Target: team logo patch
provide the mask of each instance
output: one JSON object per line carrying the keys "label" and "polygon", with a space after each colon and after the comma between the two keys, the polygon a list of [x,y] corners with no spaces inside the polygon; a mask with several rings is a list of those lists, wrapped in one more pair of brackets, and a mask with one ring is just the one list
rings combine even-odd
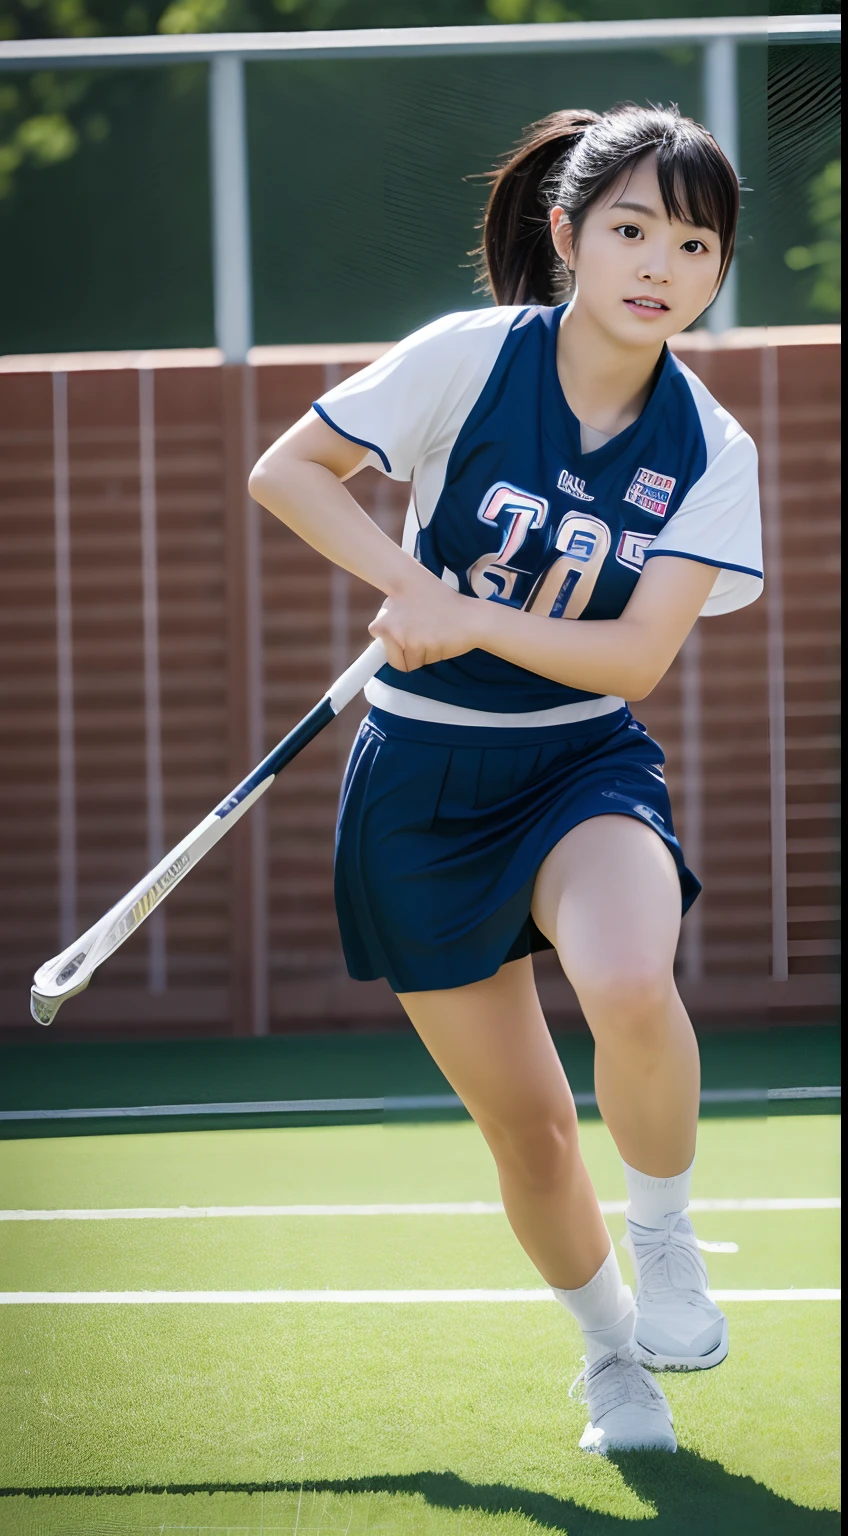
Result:
{"label": "team logo patch", "polygon": [[567,495],[579,500],[590,502],[594,500],[594,496],[587,493],[584,480],[577,477],[564,469],[560,473],[557,483],[558,488]]}
{"label": "team logo patch", "polygon": [[624,500],[655,516],[665,517],[672,493],[676,484],[676,479],[659,473],[644,467],[640,467],[625,494]]}
{"label": "team logo patch", "polygon": [[625,530],[621,535],[616,552],[616,558],[618,562],[629,568],[640,572],[643,568],[646,549],[654,542],[654,535]]}

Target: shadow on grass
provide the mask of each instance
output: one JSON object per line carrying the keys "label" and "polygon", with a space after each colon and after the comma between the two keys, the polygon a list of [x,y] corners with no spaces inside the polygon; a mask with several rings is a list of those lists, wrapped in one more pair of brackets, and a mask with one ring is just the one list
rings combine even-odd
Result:
{"label": "shadow on grass", "polygon": [[[777,1495],[749,1477],[736,1475],[689,1451],[681,1450],[674,1456],[633,1453],[611,1456],[631,1490],[658,1511],[647,1527],[652,1536],[829,1536],[841,1527],[838,1513],[803,1508]],[[573,1536],[615,1536],[615,1532],[632,1533],[633,1518],[594,1512],[568,1499],[502,1484],[472,1484],[450,1472],[427,1471],[405,1475],[296,1482],[210,1483],[113,1487],[0,1488],[0,1497],[132,1496],[141,1494],[290,1493],[373,1494],[420,1494],[432,1508],[493,1514],[514,1513],[534,1521],[538,1530]]]}

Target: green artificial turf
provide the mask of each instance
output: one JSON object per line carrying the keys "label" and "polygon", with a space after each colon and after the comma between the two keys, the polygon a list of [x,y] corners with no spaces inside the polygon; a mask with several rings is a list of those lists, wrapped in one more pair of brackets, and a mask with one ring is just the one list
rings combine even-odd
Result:
{"label": "green artificial turf", "polygon": [[[586,1411],[566,1394],[580,1366],[580,1333],[556,1304],[10,1306],[0,1314],[0,1536],[151,1536],[170,1532],[273,1536],[499,1536],[623,1536],[639,1522],[658,1536],[827,1536],[838,1527],[838,1348],[836,1303],[730,1303],[731,1355],[717,1372],[664,1378],[681,1446],[677,1456],[586,1457],[576,1449]],[[0,1290],[512,1287],[541,1284],[500,1215],[415,1217],[239,1217],[146,1221],[6,1223],[1,1228]],[[497,1200],[497,1184],[488,1152],[473,1125],[460,1123],[239,1131],[13,1141],[0,1144],[0,1207],[35,1208]],[[835,1195],[838,1191],[838,1116],[709,1120],[702,1124],[694,1194],[702,1198]],[[746,1288],[837,1285],[837,1212],[714,1212],[696,1217],[699,1236],[738,1242],[739,1253],[707,1256],[714,1286]],[[592,1121],[580,1127],[585,1156],[601,1199],[624,1198],[620,1165],[605,1127]]]}
{"label": "green artificial turf", "polygon": [[[476,1127],[469,1120],[434,1125],[412,1124],[214,1131],[0,1141],[0,1208],[63,1208],[394,1201],[398,1202],[496,1200],[500,1197],[493,1160]],[[692,1196],[710,1197],[838,1196],[840,1116],[809,1116],[701,1121]],[[596,1119],[580,1125],[581,1148],[599,1198],[613,1201],[626,1195],[620,1160],[606,1127]]]}
{"label": "green artificial turf", "polygon": [[[579,1337],[573,1323],[554,1306],[428,1306],[409,1308],[131,1308],[15,1310],[6,1320],[6,1403],[14,1406],[1,1473],[4,1486],[99,1488],[183,1487],[227,1493],[239,1484],[286,1485],[339,1495],[362,1490],[348,1505],[363,1508],[374,1494],[399,1495],[396,1528],[387,1501],[384,1529],[417,1530],[414,1519],[399,1514],[406,1498],[428,1515],[418,1528],[440,1533],[461,1530],[456,1508],[521,1512],[515,1532],[540,1528],[587,1536],[663,1515],[657,1529],[682,1536],[686,1499],[691,1499],[687,1531],[822,1533],[836,1527],[820,1510],[835,1507],[836,1307],[824,1304],[730,1304],[733,1353],[718,1373],[666,1383],[684,1453],[677,1463],[631,1456],[612,1463],[585,1457],[575,1447],[586,1413],[566,1392],[579,1367]],[[63,1525],[69,1500],[40,1498],[39,1512],[55,1531],[97,1529],[91,1524]],[[154,1501],[128,1492],[121,1507],[129,1523]],[[217,1526],[207,1494],[193,1518],[202,1529]],[[230,1526],[240,1524],[250,1502],[232,1491]],[[493,1514],[478,1522],[480,1531],[509,1530]],[[3,1500],[0,1520],[27,1507]],[[73,1518],[100,1517],[93,1499]],[[700,1510],[694,1495],[699,1482],[708,1501]],[[169,1529],[175,1525],[173,1505],[164,1505]]]}
{"label": "green artificial turf", "polygon": [[[248,1217],[158,1221],[123,1220],[104,1223],[17,1223],[6,1226],[0,1251],[0,1291],[245,1290],[525,1288],[544,1287],[540,1276],[517,1243],[503,1215],[402,1215],[381,1217]],[[837,1287],[840,1280],[839,1211],[699,1213],[696,1226],[700,1238],[738,1244],[738,1254],[709,1254],[710,1281],[718,1288]],[[624,1217],[613,1214],[606,1219],[616,1244],[624,1236]],[[632,1279],[628,1256],[621,1251],[622,1270]]]}

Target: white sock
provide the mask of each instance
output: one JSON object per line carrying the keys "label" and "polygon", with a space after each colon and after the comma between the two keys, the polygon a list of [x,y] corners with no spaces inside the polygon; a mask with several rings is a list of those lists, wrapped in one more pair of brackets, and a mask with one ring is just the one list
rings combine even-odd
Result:
{"label": "white sock", "polygon": [[611,1248],[609,1255],[592,1279],[582,1287],[571,1290],[552,1288],[556,1297],[576,1319],[583,1333],[586,1349],[586,1359],[589,1366],[606,1354],[628,1343],[632,1337],[635,1323],[635,1309],[631,1290],[622,1279],[615,1250]]}
{"label": "white sock", "polygon": [[684,1211],[688,1207],[694,1162],[688,1168],[672,1178],[656,1178],[643,1174],[623,1163],[629,1202],[627,1214],[630,1220],[645,1227],[656,1228],[662,1226],[669,1215]]}

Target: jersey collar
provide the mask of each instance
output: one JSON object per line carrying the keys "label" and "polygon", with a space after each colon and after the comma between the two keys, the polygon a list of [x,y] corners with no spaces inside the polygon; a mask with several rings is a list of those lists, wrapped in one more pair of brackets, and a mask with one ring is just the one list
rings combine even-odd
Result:
{"label": "jersey collar", "polygon": [[567,449],[571,463],[577,457],[593,469],[604,467],[628,449],[637,437],[650,428],[663,410],[663,403],[674,374],[679,371],[677,362],[665,343],[658,362],[652,391],[640,416],[626,428],[603,445],[587,453],[582,453],[580,423],[568,404],[559,379],[556,362],[556,347],[560,324],[568,305],[562,304],[551,311],[552,320],[546,340],[546,405],[551,404],[544,414],[544,428],[560,450]]}

